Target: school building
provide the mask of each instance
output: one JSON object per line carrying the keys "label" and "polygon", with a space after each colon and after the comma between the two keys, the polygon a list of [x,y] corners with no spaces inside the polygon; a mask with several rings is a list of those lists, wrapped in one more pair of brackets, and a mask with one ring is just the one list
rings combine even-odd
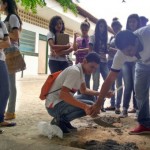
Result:
{"label": "school building", "polygon": [[[58,3],[54,0],[46,0],[47,5],[43,8],[39,7],[37,9],[37,14],[33,14],[29,12],[26,12],[19,4],[19,15],[21,18],[23,22],[22,32],[20,38],[20,49],[24,57],[27,67],[27,68],[23,73],[23,75],[30,75],[45,74],[49,73],[48,62],[48,57],[50,53],[50,49],[48,45],[46,36],[49,31],[48,28],[50,19],[54,16],[57,15],[61,16],[65,23],[66,30],[65,31],[70,37],[70,42],[73,42],[73,36],[74,32],[76,32],[80,33],[80,26],[81,22],[83,22],[86,17],[89,18],[91,26],[90,34],[94,33],[95,24],[97,21],[97,19],[79,6],[77,8],[79,13],[80,14],[76,17],[69,9],[67,13],[65,13],[59,3]],[[2,21],[4,17],[5,16],[2,16]],[[73,54],[71,57],[74,58]]]}

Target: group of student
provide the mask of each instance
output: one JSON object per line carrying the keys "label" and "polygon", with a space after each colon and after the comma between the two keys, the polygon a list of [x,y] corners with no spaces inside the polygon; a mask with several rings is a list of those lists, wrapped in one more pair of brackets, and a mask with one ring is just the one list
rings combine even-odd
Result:
{"label": "group of student", "polygon": [[[127,22],[126,30],[121,32],[122,26],[118,19],[114,18],[110,28],[105,20],[103,19],[98,20],[95,29],[95,33],[89,36],[90,24],[87,19],[80,25],[81,32],[81,36],[75,33],[74,36],[74,40],[73,44],[59,45],[56,42],[56,33],[64,33],[65,29],[65,25],[63,19],[59,16],[55,16],[50,20],[49,31],[47,38],[51,52],[49,59],[49,66],[51,74],[62,70],[62,71],[53,84],[46,99],[46,108],[49,114],[55,118],[50,122],[60,127],[64,133],[68,133],[72,130],[78,130],[69,123],[74,119],[89,115],[95,118],[101,111],[105,112],[105,110],[113,110],[122,117],[127,117],[130,99],[133,97],[133,108],[132,113],[137,112],[137,119],[140,125],[129,133],[134,134],[150,133],[150,120],[149,97],[150,73],[150,53],[149,49],[150,33],[150,26],[146,26],[148,19],[144,17],[140,17],[136,14],[133,14],[128,17]],[[19,50],[19,34],[21,30],[22,23],[19,16],[18,16],[16,4],[14,0],[2,0],[0,4],[2,10],[7,16],[4,22],[0,22],[0,77],[0,127],[9,127],[17,125],[4,120],[8,120],[15,119],[16,85],[16,81],[15,77],[16,73],[12,74],[8,73],[6,64],[5,63],[5,58],[4,49],[8,49],[14,47]],[[67,56],[73,52],[76,57],[76,65],[70,66],[69,65]],[[106,97],[111,98],[111,106],[105,109],[104,104]],[[100,79],[100,74],[104,80],[105,80],[99,93]],[[110,31],[114,34],[109,41],[108,37],[108,31]],[[115,86],[121,89],[114,95],[113,93]],[[120,106],[122,98],[123,94],[123,111],[121,113]],[[93,87],[90,86],[91,75],[93,80]],[[123,88],[120,88],[123,84],[124,80],[124,95],[123,92]],[[8,110],[5,109],[8,101]],[[79,93],[78,94],[74,96],[75,93]]]}
{"label": "group of student", "polygon": [[[80,37],[76,32],[74,35],[74,41],[72,45],[58,45],[55,42],[55,37],[57,33],[64,33],[65,27],[64,22],[60,16],[55,16],[51,19],[49,27],[50,30],[47,37],[51,50],[51,55],[49,61],[49,66],[51,73],[58,72],[56,71],[65,70],[57,78],[46,100],[46,107],[50,115],[54,117],[51,123],[57,125],[66,133],[70,132],[70,129],[76,129],[69,122],[84,115],[90,115],[94,118],[100,111],[115,111],[116,114],[120,114],[121,119],[128,116],[128,112],[132,113],[136,113],[136,118],[140,124],[140,125],[129,133],[134,134],[150,133],[150,116],[149,101],[150,71],[150,51],[148,51],[149,47],[150,33],[150,26],[146,26],[148,19],[145,17],[140,17],[136,14],[131,14],[127,20],[126,30],[121,32],[122,26],[118,19],[119,18],[114,18],[111,26],[114,34],[109,41],[108,38],[108,32],[110,28],[105,20],[103,19],[98,20],[95,29],[95,33],[89,36],[90,24],[87,19],[80,25],[81,33]],[[76,66],[69,67],[68,61],[66,55],[68,55],[73,52],[76,57]],[[106,97],[111,97],[111,105],[105,109],[104,104]],[[131,95],[133,98],[133,110],[128,111]],[[101,92],[98,92],[100,84],[100,74],[104,81]],[[118,90],[115,96],[109,90],[115,91],[115,82]],[[121,114],[120,108],[122,97],[123,99],[123,110]],[[90,81],[92,75],[93,81],[93,87],[90,87]],[[71,96],[77,92],[77,96]],[[122,87],[124,87],[124,93]]]}

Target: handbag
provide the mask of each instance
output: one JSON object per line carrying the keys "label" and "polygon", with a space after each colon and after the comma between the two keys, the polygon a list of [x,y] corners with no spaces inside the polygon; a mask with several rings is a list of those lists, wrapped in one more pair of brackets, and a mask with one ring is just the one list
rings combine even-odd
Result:
{"label": "handbag", "polygon": [[17,72],[22,71],[26,69],[26,65],[21,53],[16,47],[12,47],[4,49],[5,54],[6,58],[6,62],[9,74],[12,74]]}

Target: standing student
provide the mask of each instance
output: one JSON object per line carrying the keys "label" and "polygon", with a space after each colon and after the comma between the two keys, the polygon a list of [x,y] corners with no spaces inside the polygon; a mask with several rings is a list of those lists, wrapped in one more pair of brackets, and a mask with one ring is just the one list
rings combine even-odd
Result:
{"label": "standing student", "polygon": [[[116,115],[117,114],[120,114],[120,106],[122,98],[123,90],[124,89],[119,89],[121,90],[117,91],[116,102],[115,101],[115,94],[111,99],[111,103],[110,107],[107,107],[106,110],[111,111],[115,110]],[[110,70],[113,62],[113,60],[115,55],[117,51],[117,49],[115,45],[115,36],[112,36],[110,40],[109,49],[108,62],[108,66]],[[112,23],[111,26],[115,33],[116,34],[121,31],[122,27],[121,23],[118,20],[118,18],[114,18]],[[116,85],[117,89],[122,86],[122,72],[121,70],[116,81]],[[112,87],[113,91],[115,90],[115,85],[114,83]]]}
{"label": "standing student", "polygon": [[[11,48],[13,48],[19,50],[19,31],[20,33],[22,23],[19,16],[18,15],[17,10],[17,6],[15,0],[2,0],[1,6],[1,10],[5,13],[7,17],[6,17],[5,21],[4,21],[8,30],[11,43],[10,49]],[[16,81],[16,73],[12,73],[14,74],[9,74],[9,80],[10,90],[10,94],[8,102],[8,108],[5,115],[5,119],[8,120],[15,119],[16,116],[15,115],[16,97],[17,96]]]}
{"label": "standing student", "polygon": [[47,38],[50,48],[51,52],[49,60],[49,68],[51,72],[52,73],[62,70],[63,70],[69,66],[68,63],[66,56],[67,54],[68,56],[70,52],[71,53],[73,49],[69,43],[66,45],[57,45],[56,40],[56,34],[59,33],[64,33],[65,27],[64,23],[61,17],[59,16],[55,16],[50,20],[49,27],[49,32],[47,36]]}
{"label": "standing student", "polygon": [[[100,59],[100,63],[98,68],[94,74],[93,75],[93,90],[96,90],[96,92],[99,88],[100,82],[100,74],[101,74],[103,79],[105,80],[107,76],[109,71],[107,61],[106,54],[108,53],[107,49],[108,35],[107,24],[105,20],[104,19],[100,19],[100,21],[99,19],[96,25],[95,32],[95,34],[94,35],[90,37],[89,46],[91,51],[93,51],[97,53],[98,55],[99,53]],[[105,111],[104,109],[101,110]]]}
{"label": "standing student", "polygon": [[[10,127],[15,125],[15,123],[11,123],[7,122],[4,121],[4,115],[8,99],[9,95],[9,81],[8,76],[7,67],[5,63],[5,56],[3,50],[4,48],[8,48],[10,45],[10,40],[8,34],[8,32],[4,23],[0,21],[0,127]],[[1,134],[2,132],[2,130],[0,130]]]}
{"label": "standing student", "polygon": [[90,113],[91,117],[96,117],[99,112],[104,100],[104,99],[116,78],[122,67],[125,62],[135,62],[136,60],[135,79],[135,92],[137,100],[139,112],[137,120],[138,120],[139,125],[134,129],[129,132],[129,134],[136,134],[134,135],[141,134],[150,134],[150,103],[149,98],[150,78],[150,48],[149,44],[150,40],[150,27],[149,25],[147,26],[142,28],[133,33],[132,32],[128,30],[122,31],[121,32],[117,34],[115,42],[116,46],[119,50],[115,56],[111,70],[107,78],[102,86],[101,92],[100,92],[98,100],[96,104],[92,106]]}
{"label": "standing student", "polygon": [[[89,52],[89,37],[88,33],[90,28],[90,24],[87,19],[83,22],[82,22],[80,27],[82,35],[80,36],[82,37],[77,37],[77,35],[75,32],[74,38],[74,42],[73,47],[75,52],[76,60],[76,64],[81,63],[82,63],[85,57]],[[85,75],[86,86],[89,88],[90,88],[90,75]]]}
{"label": "standing student", "polygon": [[[135,62],[126,62],[123,67],[122,71],[123,73],[124,85],[125,85],[123,101],[123,110],[121,115],[119,116],[122,118],[124,118],[128,116],[128,112],[131,113],[136,113],[137,108],[137,104],[134,90],[134,84],[135,68]],[[127,22],[126,29],[131,31],[132,32],[133,32],[140,28],[141,24],[140,26],[140,19],[138,15],[137,14],[133,14],[128,17]],[[131,99],[131,95],[133,94],[133,109],[130,111],[128,111],[129,105]]]}

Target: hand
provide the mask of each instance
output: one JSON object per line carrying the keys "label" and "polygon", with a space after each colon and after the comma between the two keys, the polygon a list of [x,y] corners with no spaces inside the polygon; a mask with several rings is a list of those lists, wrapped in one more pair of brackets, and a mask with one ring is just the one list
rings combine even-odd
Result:
{"label": "hand", "polygon": [[108,98],[110,98],[114,96],[114,92],[113,91],[109,91],[106,96]]}
{"label": "hand", "polygon": [[101,106],[95,103],[92,107],[91,105],[90,111],[90,115],[93,119],[94,118],[98,116],[99,113],[100,115]]}
{"label": "hand", "polygon": [[90,105],[86,105],[86,106],[84,110],[86,113],[86,115],[91,115],[91,106]]}
{"label": "hand", "polygon": [[78,35],[78,33],[74,33],[74,37],[75,41]]}

